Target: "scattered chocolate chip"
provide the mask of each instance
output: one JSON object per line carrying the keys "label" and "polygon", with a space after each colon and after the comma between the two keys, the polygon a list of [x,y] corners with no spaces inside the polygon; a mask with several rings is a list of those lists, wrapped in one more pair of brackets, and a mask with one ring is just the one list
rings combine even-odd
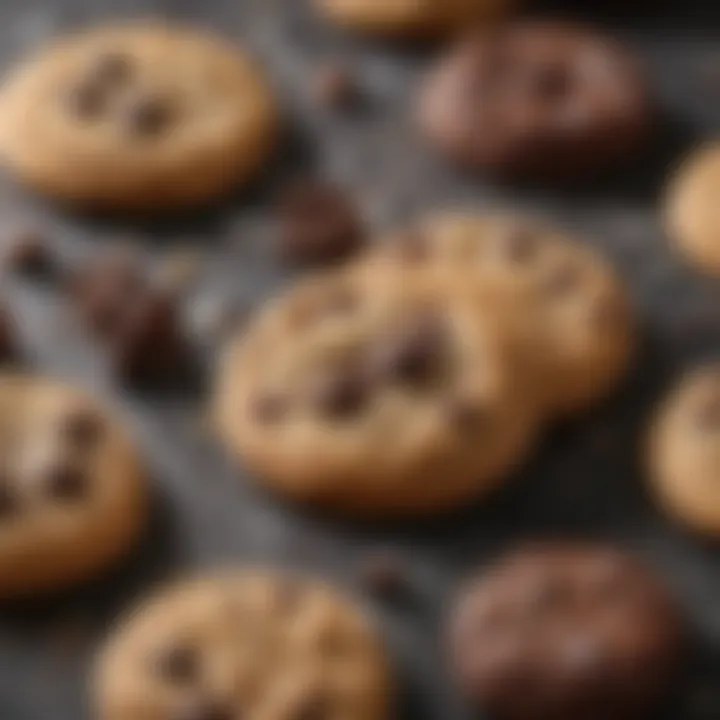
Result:
{"label": "scattered chocolate chip", "polygon": [[362,411],[369,398],[369,392],[368,379],[360,369],[351,365],[326,370],[324,374],[316,378],[310,393],[314,405],[325,416],[336,420],[352,418]]}
{"label": "scattered chocolate chip", "polygon": [[88,484],[88,480],[84,473],[77,468],[67,464],[62,463],[50,471],[46,480],[48,491],[52,497],[59,500],[70,501],[75,501],[84,497],[89,489]]}
{"label": "scattered chocolate chip", "polygon": [[360,93],[354,75],[345,67],[339,64],[329,64],[317,70],[312,84],[313,95],[318,104],[332,110],[342,110],[350,108],[358,102]]}
{"label": "scattered chocolate chip", "polygon": [[409,595],[410,588],[405,566],[397,556],[388,552],[377,552],[366,557],[362,562],[359,570],[360,580],[364,587],[372,594],[383,599],[395,600]]}
{"label": "scattered chocolate chip", "polygon": [[365,240],[365,229],[357,208],[343,191],[332,185],[318,182],[309,181],[295,184],[284,193],[281,202],[281,230],[279,252],[284,261],[296,265],[329,264],[344,260],[359,250]]}
{"label": "scattered chocolate chip", "polygon": [[84,121],[91,121],[96,120],[104,114],[107,106],[107,100],[105,91],[103,87],[93,82],[85,81],[71,88],[67,95],[67,106],[74,116]]}
{"label": "scattered chocolate chip", "polygon": [[99,415],[91,411],[85,410],[82,410],[72,413],[63,420],[63,435],[70,445],[84,449],[96,444],[101,437],[104,427],[102,419]]}
{"label": "scattered chocolate chip", "polygon": [[167,649],[159,654],[156,659],[157,670],[163,679],[174,684],[188,685],[198,679],[199,671],[199,655],[192,647],[179,645]]}
{"label": "scattered chocolate chip", "polygon": [[135,98],[126,109],[124,120],[125,127],[134,135],[140,137],[157,137],[167,130],[173,118],[173,110],[167,99],[153,95],[148,95]]}
{"label": "scattered chocolate chip", "polygon": [[2,478],[0,481],[0,519],[8,517],[16,513],[19,507],[19,500],[8,478]]}
{"label": "scattered chocolate chip", "polygon": [[191,700],[180,706],[173,711],[170,716],[170,720],[236,720],[238,714],[233,709],[212,701],[204,699]]}
{"label": "scattered chocolate chip", "polygon": [[279,394],[267,393],[256,396],[252,402],[251,412],[255,420],[265,425],[269,425],[274,424],[281,420],[287,411],[288,407],[287,400]]}
{"label": "scattered chocolate chip", "polygon": [[433,317],[425,317],[410,322],[394,336],[386,339],[378,348],[372,361],[373,368],[377,370],[381,377],[387,377],[397,381],[411,385],[422,385],[436,378],[441,370],[445,354],[446,337],[443,324]]}
{"label": "scattered chocolate chip", "polygon": [[10,271],[25,275],[40,276],[49,274],[53,267],[53,258],[45,238],[38,232],[31,230],[25,230],[20,232],[13,238],[4,255],[3,264]]}

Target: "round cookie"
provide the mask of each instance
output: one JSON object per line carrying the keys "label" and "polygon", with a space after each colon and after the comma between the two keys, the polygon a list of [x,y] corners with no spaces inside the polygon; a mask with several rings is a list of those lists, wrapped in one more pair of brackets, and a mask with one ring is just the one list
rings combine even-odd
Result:
{"label": "round cookie", "polygon": [[148,601],[120,626],[99,657],[93,692],[97,720],[235,720],[244,716],[259,720],[295,720],[314,718],[330,720],[387,720],[391,715],[392,680],[386,653],[367,619],[347,598],[321,584],[287,575],[242,571],[179,585]]}
{"label": "round cookie", "polygon": [[362,273],[347,272],[312,278],[291,290],[262,313],[246,335],[232,343],[221,367],[216,397],[216,420],[225,443],[269,486],[287,497],[343,514],[366,518],[429,515],[460,506],[487,493],[523,460],[538,431],[537,414],[518,367],[513,342],[478,304],[439,285],[399,274],[390,281],[368,280]]}
{"label": "round cookie", "polygon": [[418,123],[427,140],[452,161],[463,166],[484,171],[501,179],[537,182],[574,182],[588,179],[634,155],[649,137],[654,121],[647,85],[633,57],[612,41],[582,27],[544,22],[524,22],[490,33],[478,34],[461,42],[446,55],[428,77],[419,100]]}
{"label": "round cookie", "polygon": [[720,535],[720,495],[717,490],[720,479],[720,365],[710,365],[690,373],[670,395],[661,408],[650,432],[649,458],[651,490],[668,514],[696,532],[711,536]]}
{"label": "round cookie", "polygon": [[586,409],[610,392],[627,371],[635,349],[634,321],[622,283],[608,263],[596,251],[538,223],[501,215],[478,215],[446,212],[430,216],[410,228],[399,232],[379,247],[367,265],[370,276],[398,273],[402,268],[468,288],[470,293],[479,295],[482,306],[495,305],[496,311],[521,339],[526,358],[533,363],[540,400],[552,414],[565,415]]}
{"label": "round cookie", "polygon": [[359,31],[383,36],[434,37],[446,35],[453,32],[466,31],[468,27],[493,21],[507,14],[516,0],[425,0],[421,3],[416,0],[314,0],[319,12],[337,24]]}
{"label": "round cookie", "polygon": [[138,538],[147,517],[148,489],[135,450],[122,427],[92,400],[80,392],[50,380],[18,376],[4,375],[0,378],[0,563],[0,598],[5,599],[62,588],[89,578],[119,558]]}
{"label": "round cookie", "polygon": [[720,142],[702,147],[687,158],[670,182],[666,198],[665,217],[667,230],[675,246],[689,263],[702,272],[713,275],[720,275],[720,219],[717,207],[720,200]]}
{"label": "round cookie", "polygon": [[496,720],[621,720],[645,717],[667,692],[682,655],[682,631],[677,608],[667,592],[650,571],[633,560],[613,550],[589,546],[538,545],[511,554],[461,593],[450,620],[449,641],[452,669],[459,685],[470,699]]}
{"label": "round cookie", "polygon": [[6,83],[1,94],[0,149],[7,163],[21,181],[53,198],[94,209],[146,211],[184,208],[213,200],[254,176],[273,148],[277,124],[275,104],[264,79],[250,57],[218,38],[193,30],[155,25],[123,25],[92,30],[61,41],[18,67]]}

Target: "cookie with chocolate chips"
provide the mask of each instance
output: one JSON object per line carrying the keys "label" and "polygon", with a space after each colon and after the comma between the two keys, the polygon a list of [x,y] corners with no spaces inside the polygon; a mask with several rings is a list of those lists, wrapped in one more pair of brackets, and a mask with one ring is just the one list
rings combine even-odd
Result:
{"label": "cookie with chocolate chips", "polygon": [[462,287],[483,306],[491,305],[509,330],[518,336],[528,371],[536,377],[534,388],[551,415],[565,415],[583,410],[605,397],[623,378],[633,357],[636,341],[633,315],[622,282],[605,258],[587,244],[535,221],[504,215],[477,215],[461,212],[444,212],[425,218],[387,238],[364,266],[368,277],[391,277],[401,271]]}
{"label": "cookie with chocolate chips", "polygon": [[650,486],[653,494],[667,514],[688,528],[702,535],[720,536],[720,466],[718,462],[720,455],[720,366],[716,363],[693,370],[673,389],[662,405],[652,425],[648,453],[650,473]]}
{"label": "cookie with chocolate chips", "polygon": [[633,157],[651,135],[654,117],[645,78],[631,54],[616,43],[582,27],[543,22],[525,22],[464,40],[444,57],[430,75],[421,94],[418,111],[420,128],[428,141],[453,162],[507,180],[543,182],[574,182],[589,179]]}
{"label": "cookie with chocolate chips", "polygon": [[148,494],[144,473],[133,444],[119,422],[93,400],[76,390],[46,379],[3,374],[0,378],[0,574],[0,598],[6,599],[59,589],[90,578],[123,555],[137,539],[147,516]]}
{"label": "cookie with chocolate chips", "polygon": [[390,282],[370,280],[353,270],[307,279],[263,311],[245,335],[232,343],[221,367],[215,405],[218,429],[231,452],[253,469],[262,483],[287,497],[338,513],[364,517],[430,515],[464,504],[493,490],[525,457],[537,431],[537,412],[518,369],[513,342],[494,321],[490,310],[446,287],[401,274]]}
{"label": "cookie with chocolate chips", "polygon": [[178,27],[138,24],[94,29],[62,41],[21,65],[10,77],[0,95],[3,110],[0,149],[10,167],[21,181],[53,198],[94,209],[154,211],[184,208],[213,200],[256,174],[274,146],[277,124],[275,102],[258,67],[246,54],[214,36]]}
{"label": "cookie with chocolate chips", "polygon": [[451,665],[457,683],[472,702],[498,720],[568,720],[575,717],[591,720],[631,720],[649,715],[671,688],[683,654],[683,636],[678,609],[665,587],[647,567],[617,551],[600,547],[552,545],[530,546],[505,558],[461,592],[451,615],[448,631]]}
{"label": "cookie with chocolate chips", "polygon": [[249,570],[228,572],[201,580],[187,581],[158,594],[135,611],[115,632],[99,659],[93,690],[97,720],[237,720],[242,717],[271,718],[278,720],[386,720],[392,716],[392,681],[388,658],[372,624],[348,598],[319,582],[286,574]]}

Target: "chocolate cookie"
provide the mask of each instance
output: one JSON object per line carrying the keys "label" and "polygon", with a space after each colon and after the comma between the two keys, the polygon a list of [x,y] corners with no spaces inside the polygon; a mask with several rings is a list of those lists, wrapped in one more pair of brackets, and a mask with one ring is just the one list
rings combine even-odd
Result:
{"label": "chocolate cookie", "polygon": [[682,635],[677,608],[662,585],[647,568],[616,551],[595,547],[543,545],[524,549],[499,562],[486,575],[466,588],[459,598],[449,628],[450,653],[456,679],[469,698],[496,720],[567,720],[572,717],[587,720],[631,720],[646,716],[669,691],[681,655]]}
{"label": "chocolate cookie", "polygon": [[622,282],[607,261],[588,245],[540,223],[506,215],[475,215],[459,212],[444,212],[421,220],[388,238],[365,265],[370,278],[404,271],[433,278],[435,282],[450,283],[476,297],[482,306],[492,306],[507,328],[518,336],[529,371],[535,374],[534,390],[551,415],[565,415],[584,410],[606,396],[623,378],[633,357],[636,344],[634,320]]}
{"label": "chocolate cookie", "polygon": [[669,185],[665,206],[666,227],[672,241],[685,259],[701,272],[712,275],[720,275],[720,222],[717,217],[717,207],[720,197],[720,145],[716,143],[702,147],[690,155],[673,177]]}
{"label": "chocolate cookie", "polygon": [[343,514],[365,518],[436,514],[483,496],[500,483],[524,459],[537,431],[537,412],[516,366],[513,342],[493,320],[490,311],[444,287],[400,274],[391,281],[367,281],[361,273],[345,272],[311,279],[292,289],[264,311],[250,329],[231,346],[222,365],[216,395],[216,413],[219,430],[230,450],[247,464],[265,484],[288,497]]}
{"label": "chocolate cookie", "polygon": [[10,77],[0,97],[3,109],[0,138],[0,152],[20,180],[54,198],[94,208],[144,211],[183,208],[215,199],[254,175],[273,147],[277,122],[275,104],[258,68],[245,54],[217,38],[201,32],[158,25],[129,25],[92,30],[64,40],[24,63]]}
{"label": "chocolate cookie", "polygon": [[386,720],[391,717],[391,675],[386,654],[371,624],[347,598],[323,584],[293,576],[247,570],[181,584],[151,599],[122,623],[99,658],[94,688],[97,720],[237,720],[242,717],[284,720]]}
{"label": "chocolate cookie", "polygon": [[476,168],[505,180],[571,182],[585,180],[633,156],[647,140],[654,122],[647,86],[635,60],[624,48],[586,28],[544,22],[524,22],[496,32],[475,35],[451,50],[431,73],[423,89],[419,105],[419,124],[424,135],[439,151],[461,166]]}
{"label": "chocolate cookie", "polygon": [[61,588],[89,578],[120,557],[138,537],[147,515],[148,495],[144,475],[134,447],[121,425],[93,401],[78,391],[45,379],[5,375],[0,378],[0,567],[0,598],[4,599]]}
{"label": "chocolate cookie", "polygon": [[314,0],[319,12],[341,26],[375,35],[431,38],[459,32],[478,24],[486,24],[507,14],[516,3],[512,0],[409,0]]}
{"label": "chocolate cookie", "polygon": [[650,436],[649,457],[651,488],[655,496],[668,514],[696,532],[712,536],[720,535],[720,497],[717,492],[720,478],[720,367],[716,364],[703,367],[691,373],[669,395],[653,424]]}

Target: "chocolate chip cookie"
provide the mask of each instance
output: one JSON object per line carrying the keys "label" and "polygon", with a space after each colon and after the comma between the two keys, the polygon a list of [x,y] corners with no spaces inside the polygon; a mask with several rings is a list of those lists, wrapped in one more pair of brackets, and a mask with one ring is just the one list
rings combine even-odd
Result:
{"label": "chocolate chip cookie", "polygon": [[672,392],[661,408],[651,430],[649,449],[649,461],[652,492],[668,514],[696,532],[712,536],[720,535],[720,496],[717,490],[720,480],[720,365],[707,365],[687,375]]}
{"label": "chocolate chip cookie", "polygon": [[479,297],[482,305],[490,303],[508,328],[520,337],[524,355],[532,363],[536,379],[535,388],[551,415],[565,415],[583,410],[605,397],[624,376],[633,357],[636,341],[633,315],[622,283],[607,261],[589,246],[541,223],[505,215],[476,215],[460,212],[445,212],[423,219],[387,238],[367,264],[366,272],[371,276],[397,273],[400,269],[461,286]]}
{"label": "chocolate chip cookie", "polygon": [[491,311],[439,285],[403,275],[368,282],[364,274],[350,271],[309,279],[269,306],[245,335],[232,344],[221,366],[216,396],[216,421],[227,446],[269,487],[290,498],[342,514],[365,518],[428,515],[457,507],[483,495],[499,484],[525,457],[537,431],[537,413],[517,366],[513,342],[493,320]]}
{"label": "chocolate chip cookie", "polygon": [[20,180],[56,199],[94,208],[145,211],[182,208],[212,200],[254,175],[273,148],[276,129],[276,106],[261,72],[247,55],[218,38],[197,31],[156,25],[126,25],[92,30],[62,41],[25,62],[11,75],[0,96],[3,111],[0,126],[0,152]]}
{"label": "chocolate chip cookie", "polygon": [[385,652],[371,624],[349,599],[323,584],[293,576],[248,570],[227,573],[203,580],[186,582],[159,594],[139,608],[118,629],[99,658],[94,691],[97,720],[237,720],[242,717],[273,720],[387,720],[391,715],[391,674]]}
{"label": "chocolate chip cookie", "polygon": [[665,210],[666,229],[675,246],[687,261],[700,271],[712,275],[720,275],[720,221],[717,210],[720,195],[720,142],[700,147],[685,161],[671,180],[667,194]]}
{"label": "chocolate chip cookie", "polygon": [[572,717],[593,720],[633,719],[646,716],[667,693],[682,654],[682,634],[677,608],[668,593],[651,571],[617,551],[595,547],[544,545],[530,547],[509,556],[461,593],[449,626],[450,653],[457,682],[470,699],[496,720],[567,720]]}
{"label": "chocolate chip cookie", "polygon": [[49,380],[4,374],[0,379],[0,563],[0,598],[4,599],[57,589],[87,579],[120,557],[138,537],[147,515],[147,490],[144,475],[134,447],[122,426],[94,401],[75,390]]}
{"label": "chocolate chip cookie", "polygon": [[516,4],[513,0],[411,0],[314,0],[319,12],[337,24],[367,33],[385,36],[436,37],[463,30],[478,24],[484,24],[504,16]]}
{"label": "chocolate chip cookie", "polygon": [[479,34],[458,44],[429,75],[418,105],[419,126],[429,142],[450,159],[464,167],[479,169],[501,179],[537,182],[572,182],[586,180],[632,157],[647,140],[653,125],[653,114],[647,86],[634,58],[616,43],[582,27],[542,22],[523,22],[497,32]]}

